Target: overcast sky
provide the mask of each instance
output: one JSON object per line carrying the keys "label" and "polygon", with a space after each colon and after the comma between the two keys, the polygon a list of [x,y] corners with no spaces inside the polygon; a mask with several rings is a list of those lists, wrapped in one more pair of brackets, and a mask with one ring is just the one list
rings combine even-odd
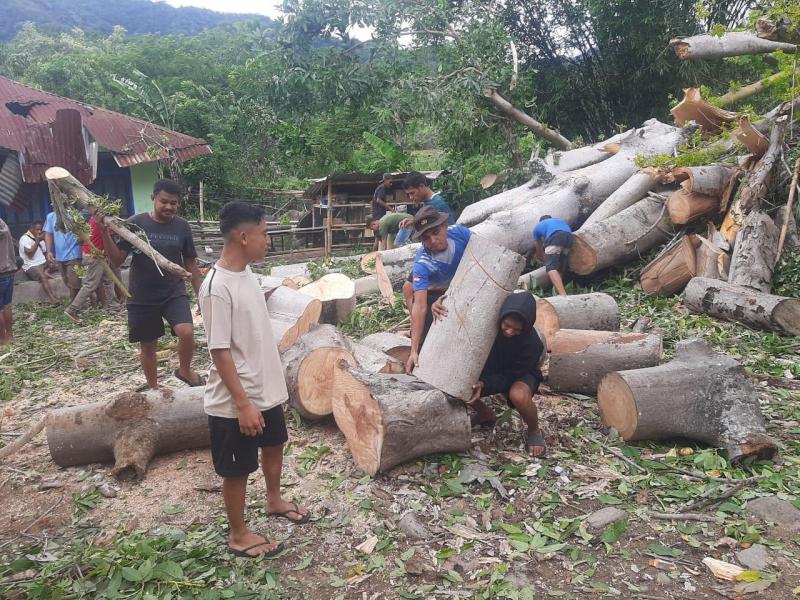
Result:
{"label": "overcast sky", "polygon": [[282,1],[278,0],[166,0],[167,3],[173,6],[192,6],[209,9],[220,12],[243,13],[260,14],[275,17],[280,14],[279,7]]}

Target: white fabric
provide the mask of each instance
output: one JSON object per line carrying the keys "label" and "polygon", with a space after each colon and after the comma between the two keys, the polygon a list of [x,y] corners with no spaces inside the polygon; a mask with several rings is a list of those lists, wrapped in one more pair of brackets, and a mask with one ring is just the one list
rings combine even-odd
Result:
{"label": "white fabric", "polygon": [[37,249],[33,257],[29,257],[26,251],[29,251],[37,245],[37,241],[26,233],[21,236],[19,242],[19,254],[23,261],[22,269],[26,272],[32,267],[34,267],[46,263],[46,257],[43,251],[44,249],[44,241],[39,241]]}

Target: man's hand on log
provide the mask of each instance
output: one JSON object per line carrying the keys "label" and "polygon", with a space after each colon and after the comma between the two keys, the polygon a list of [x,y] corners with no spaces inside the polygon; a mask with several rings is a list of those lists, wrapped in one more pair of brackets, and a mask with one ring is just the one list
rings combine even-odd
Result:
{"label": "man's hand on log", "polygon": [[478,381],[472,388],[473,392],[469,400],[465,401],[468,405],[472,406],[475,402],[481,398],[484,386],[484,382]]}
{"label": "man's hand on log", "polygon": [[239,411],[238,419],[241,433],[248,436],[254,436],[263,433],[265,425],[264,419],[261,413],[253,404],[248,402],[248,406]]}
{"label": "man's hand on log", "polygon": [[431,310],[433,315],[434,320],[440,320],[445,318],[448,313],[448,309],[444,307],[443,302],[448,295],[444,294],[437,299],[431,306]]}
{"label": "man's hand on log", "polygon": [[418,353],[412,350],[406,363],[406,373],[410,374],[413,372],[414,368],[418,366],[419,360]]}

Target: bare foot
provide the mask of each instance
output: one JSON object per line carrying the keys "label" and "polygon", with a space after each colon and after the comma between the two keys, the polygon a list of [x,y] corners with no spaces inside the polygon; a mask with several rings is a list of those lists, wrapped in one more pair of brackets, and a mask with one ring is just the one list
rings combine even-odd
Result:
{"label": "bare foot", "polygon": [[279,516],[285,518],[290,521],[296,523],[303,523],[307,521],[309,517],[309,510],[305,507],[296,503],[284,501],[282,498],[274,501],[268,501],[267,506],[268,515]]}
{"label": "bare foot", "polygon": [[271,541],[260,535],[254,533],[248,530],[244,535],[240,536],[229,535],[229,548],[241,552],[246,550],[246,554],[253,557],[273,551],[281,544],[277,541]]}

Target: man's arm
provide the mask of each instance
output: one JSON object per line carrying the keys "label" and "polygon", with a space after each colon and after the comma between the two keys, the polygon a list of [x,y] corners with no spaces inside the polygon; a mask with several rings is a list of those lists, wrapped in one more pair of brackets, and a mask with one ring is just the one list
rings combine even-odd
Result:
{"label": "man's arm", "polygon": [[265,424],[262,414],[248,398],[239,378],[230,349],[210,349],[211,356],[216,369],[231,395],[238,414],[240,430],[244,435],[253,436],[263,433]]}
{"label": "man's arm", "polygon": [[47,260],[51,262],[55,260],[54,249],[54,237],[53,233],[49,232],[45,232],[44,236],[46,248],[46,256]]}
{"label": "man's arm", "polygon": [[[26,243],[23,247],[25,253],[28,258],[33,258],[36,253],[38,246],[38,241],[32,239],[32,243],[30,246]],[[28,238],[27,234],[25,234]]]}
{"label": "man's arm", "polygon": [[427,310],[427,300],[428,290],[414,291],[411,315],[411,352],[406,367],[407,372],[411,373],[418,364],[420,344],[424,327]]}
{"label": "man's arm", "polygon": [[197,265],[196,258],[189,258],[184,260],[185,268],[191,275],[191,283],[195,293],[195,297],[198,299],[202,275]]}

